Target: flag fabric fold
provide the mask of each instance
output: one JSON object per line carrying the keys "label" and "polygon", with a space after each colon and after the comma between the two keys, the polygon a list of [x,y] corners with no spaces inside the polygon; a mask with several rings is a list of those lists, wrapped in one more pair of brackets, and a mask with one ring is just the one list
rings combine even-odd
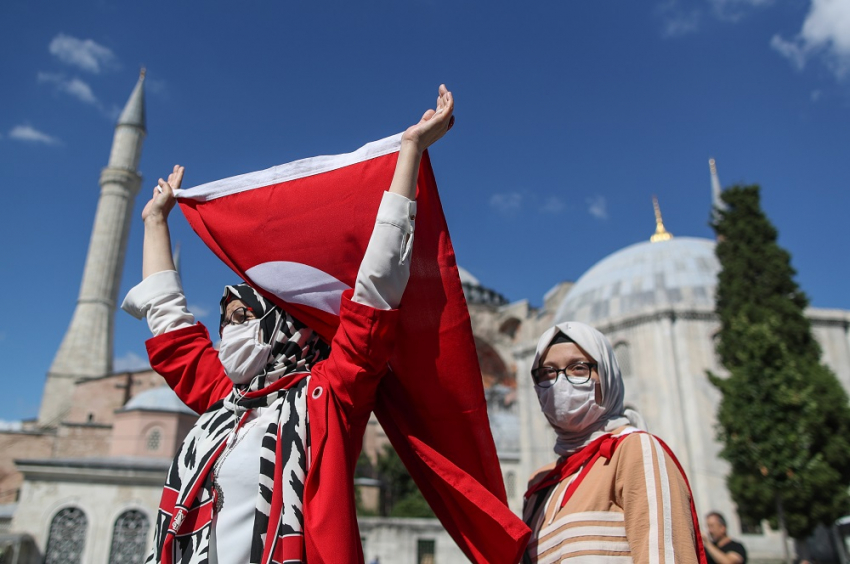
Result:
{"label": "flag fabric fold", "polygon": [[[489,425],[481,378],[469,316],[428,153],[424,153],[417,180],[417,214],[410,279],[400,307],[399,333],[389,372],[378,389],[375,412],[388,437],[439,519],[464,553],[474,562],[518,562],[531,531],[508,509],[499,463]],[[220,259],[260,292],[331,341],[337,326],[341,292],[352,287],[372,231],[383,192],[389,187],[400,148],[401,134],[368,144],[352,153],[311,158],[175,192],[182,210],[193,229]]]}

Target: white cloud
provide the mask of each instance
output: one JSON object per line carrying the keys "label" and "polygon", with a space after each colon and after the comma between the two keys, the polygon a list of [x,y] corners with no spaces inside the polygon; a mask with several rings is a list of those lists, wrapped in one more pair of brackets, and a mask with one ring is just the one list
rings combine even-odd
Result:
{"label": "white cloud", "polygon": [[772,4],[774,0],[708,0],[714,12],[719,18],[734,22],[740,21],[747,13],[753,9],[768,6]]}
{"label": "white cloud", "polygon": [[800,31],[794,39],[787,40],[776,34],[771,40],[770,45],[778,52],[789,60],[793,66],[799,70],[803,69],[810,58],[818,55],[838,79],[845,78],[850,72],[850,3],[845,0],[812,0],[810,8]]}
{"label": "white cloud", "polygon": [[810,98],[812,102],[817,102],[821,99],[822,95],[822,91],[820,90],[813,90],[810,94]]}
{"label": "white cloud", "polygon": [[168,92],[166,80],[160,79],[152,78],[148,75],[146,75],[145,82],[145,91],[153,94],[160,95],[164,95]]}
{"label": "white cloud", "polygon": [[735,23],[740,21],[752,11],[772,5],[776,0],[664,0],[655,7],[656,13],[661,19],[663,25],[661,34],[665,37],[679,37],[697,32],[701,26],[706,15],[728,22]]}
{"label": "white cloud", "polygon": [[51,42],[49,46],[49,52],[63,62],[89,72],[99,74],[103,69],[117,67],[117,59],[112,51],[90,39],[82,40],[60,33]]}
{"label": "white cloud", "polygon": [[560,198],[556,196],[552,196],[547,198],[542,207],[540,211],[546,213],[557,214],[566,209],[566,205],[564,201]]}
{"label": "white cloud", "polygon": [[113,372],[128,372],[144,370],[150,368],[149,362],[145,359],[136,354],[131,351],[127,351],[122,357],[115,357],[113,364]]}
{"label": "white cloud", "polygon": [[189,304],[188,307],[189,311],[197,318],[203,318],[208,316],[212,312],[209,308],[195,304]]}
{"label": "white cloud", "polygon": [[777,34],[772,37],[770,42],[770,46],[790,61],[792,65],[798,70],[802,70],[805,66],[807,55],[804,51],[804,47],[795,41],[787,41]]}
{"label": "white cloud", "polygon": [[62,74],[54,73],[39,72],[37,76],[39,82],[53,84],[58,91],[68,94],[82,102],[99,107],[101,106],[99,101],[88,84],[82,80],[76,77],[69,80]]}
{"label": "white cloud", "polygon": [[494,194],[490,199],[489,203],[492,208],[502,213],[509,213],[517,211],[521,208],[523,198],[521,194],[513,191],[512,193]]}
{"label": "white cloud", "polygon": [[0,419],[0,431],[18,431],[22,430],[22,421],[9,421]]}
{"label": "white cloud", "polygon": [[588,206],[588,213],[598,219],[608,219],[607,202],[604,196],[595,196],[593,197],[586,198],[586,202]]}
{"label": "white cloud", "polygon": [[41,143],[49,145],[56,145],[61,144],[61,141],[57,138],[36,129],[29,125],[17,125],[9,133],[9,137],[16,140],[33,143]]}
{"label": "white cloud", "polygon": [[98,101],[88,84],[77,78],[74,78],[66,83],[64,86],[66,92],[83,102],[93,104],[98,104]]}
{"label": "white cloud", "polygon": [[664,17],[664,26],[663,33],[664,37],[677,37],[698,31],[701,14],[698,10],[692,10],[687,12],[672,12]]}

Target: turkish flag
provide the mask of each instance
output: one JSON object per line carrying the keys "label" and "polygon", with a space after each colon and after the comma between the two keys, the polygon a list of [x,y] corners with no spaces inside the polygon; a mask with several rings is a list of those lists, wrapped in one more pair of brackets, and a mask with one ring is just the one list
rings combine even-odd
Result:
{"label": "turkish flag", "polygon": [[[417,182],[417,214],[410,277],[400,308],[400,333],[389,371],[378,389],[375,412],[388,437],[441,522],[467,556],[475,562],[518,562],[531,532],[508,508],[500,468],[490,428],[469,316],[428,153],[422,159]],[[267,297],[331,341],[337,326],[342,291],[352,287],[373,229],[382,194],[390,186],[400,146],[401,134],[368,144],[353,153],[310,158],[176,192],[185,217],[203,240],[229,267]]]}

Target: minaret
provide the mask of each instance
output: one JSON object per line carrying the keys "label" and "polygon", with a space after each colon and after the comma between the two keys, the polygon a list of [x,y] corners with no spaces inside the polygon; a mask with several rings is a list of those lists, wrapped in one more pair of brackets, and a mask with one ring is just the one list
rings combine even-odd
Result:
{"label": "minaret", "polygon": [[650,241],[654,243],[657,242],[664,241],[674,238],[671,233],[667,232],[663,224],[662,218],[658,201],[656,196],[653,196],[653,205],[656,222],[656,232],[651,236]]}
{"label": "minaret", "polygon": [[141,70],[139,79],[117,123],[108,165],[100,174],[101,189],[76,308],[70,324],[48,373],[38,420],[40,427],[56,427],[69,410],[74,381],[103,376],[111,373],[113,357],[113,333],[114,317],[134,201],[141,185],[141,177],[137,171],[146,130],[145,121],[144,86],[145,69]]}
{"label": "minaret", "polygon": [[726,204],[722,201],[721,194],[722,190],[717,171],[715,159],[709,159],[709,164],[711,177],[712,199],[712,219],[717,220],[717,210],[726,210],[727,208]]}

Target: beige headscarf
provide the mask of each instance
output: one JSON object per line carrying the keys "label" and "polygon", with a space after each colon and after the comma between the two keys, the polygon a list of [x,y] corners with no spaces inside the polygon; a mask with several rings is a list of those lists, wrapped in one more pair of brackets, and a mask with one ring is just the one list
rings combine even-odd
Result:
{"label": "beige headscarf", "polygon": [[642,418],[637,412],[624,408],[624,385],[620,370],[611,343],[601,332],[583,323],[571,321],[559,324],[544,332],[538,342],[535,358],[531,369],[536,369],[540,362],[541,357],[558,333],[562,333],[573,341],[597,363],[600,382],[603,411],[597,420],[581,431],[564,431],[550,421],[557,435],[557,439],[554,449],[556,453],[562,456],[567,455],[585,446],[600,436],[625,425],[632,425],[639,428],[646,428]]}

